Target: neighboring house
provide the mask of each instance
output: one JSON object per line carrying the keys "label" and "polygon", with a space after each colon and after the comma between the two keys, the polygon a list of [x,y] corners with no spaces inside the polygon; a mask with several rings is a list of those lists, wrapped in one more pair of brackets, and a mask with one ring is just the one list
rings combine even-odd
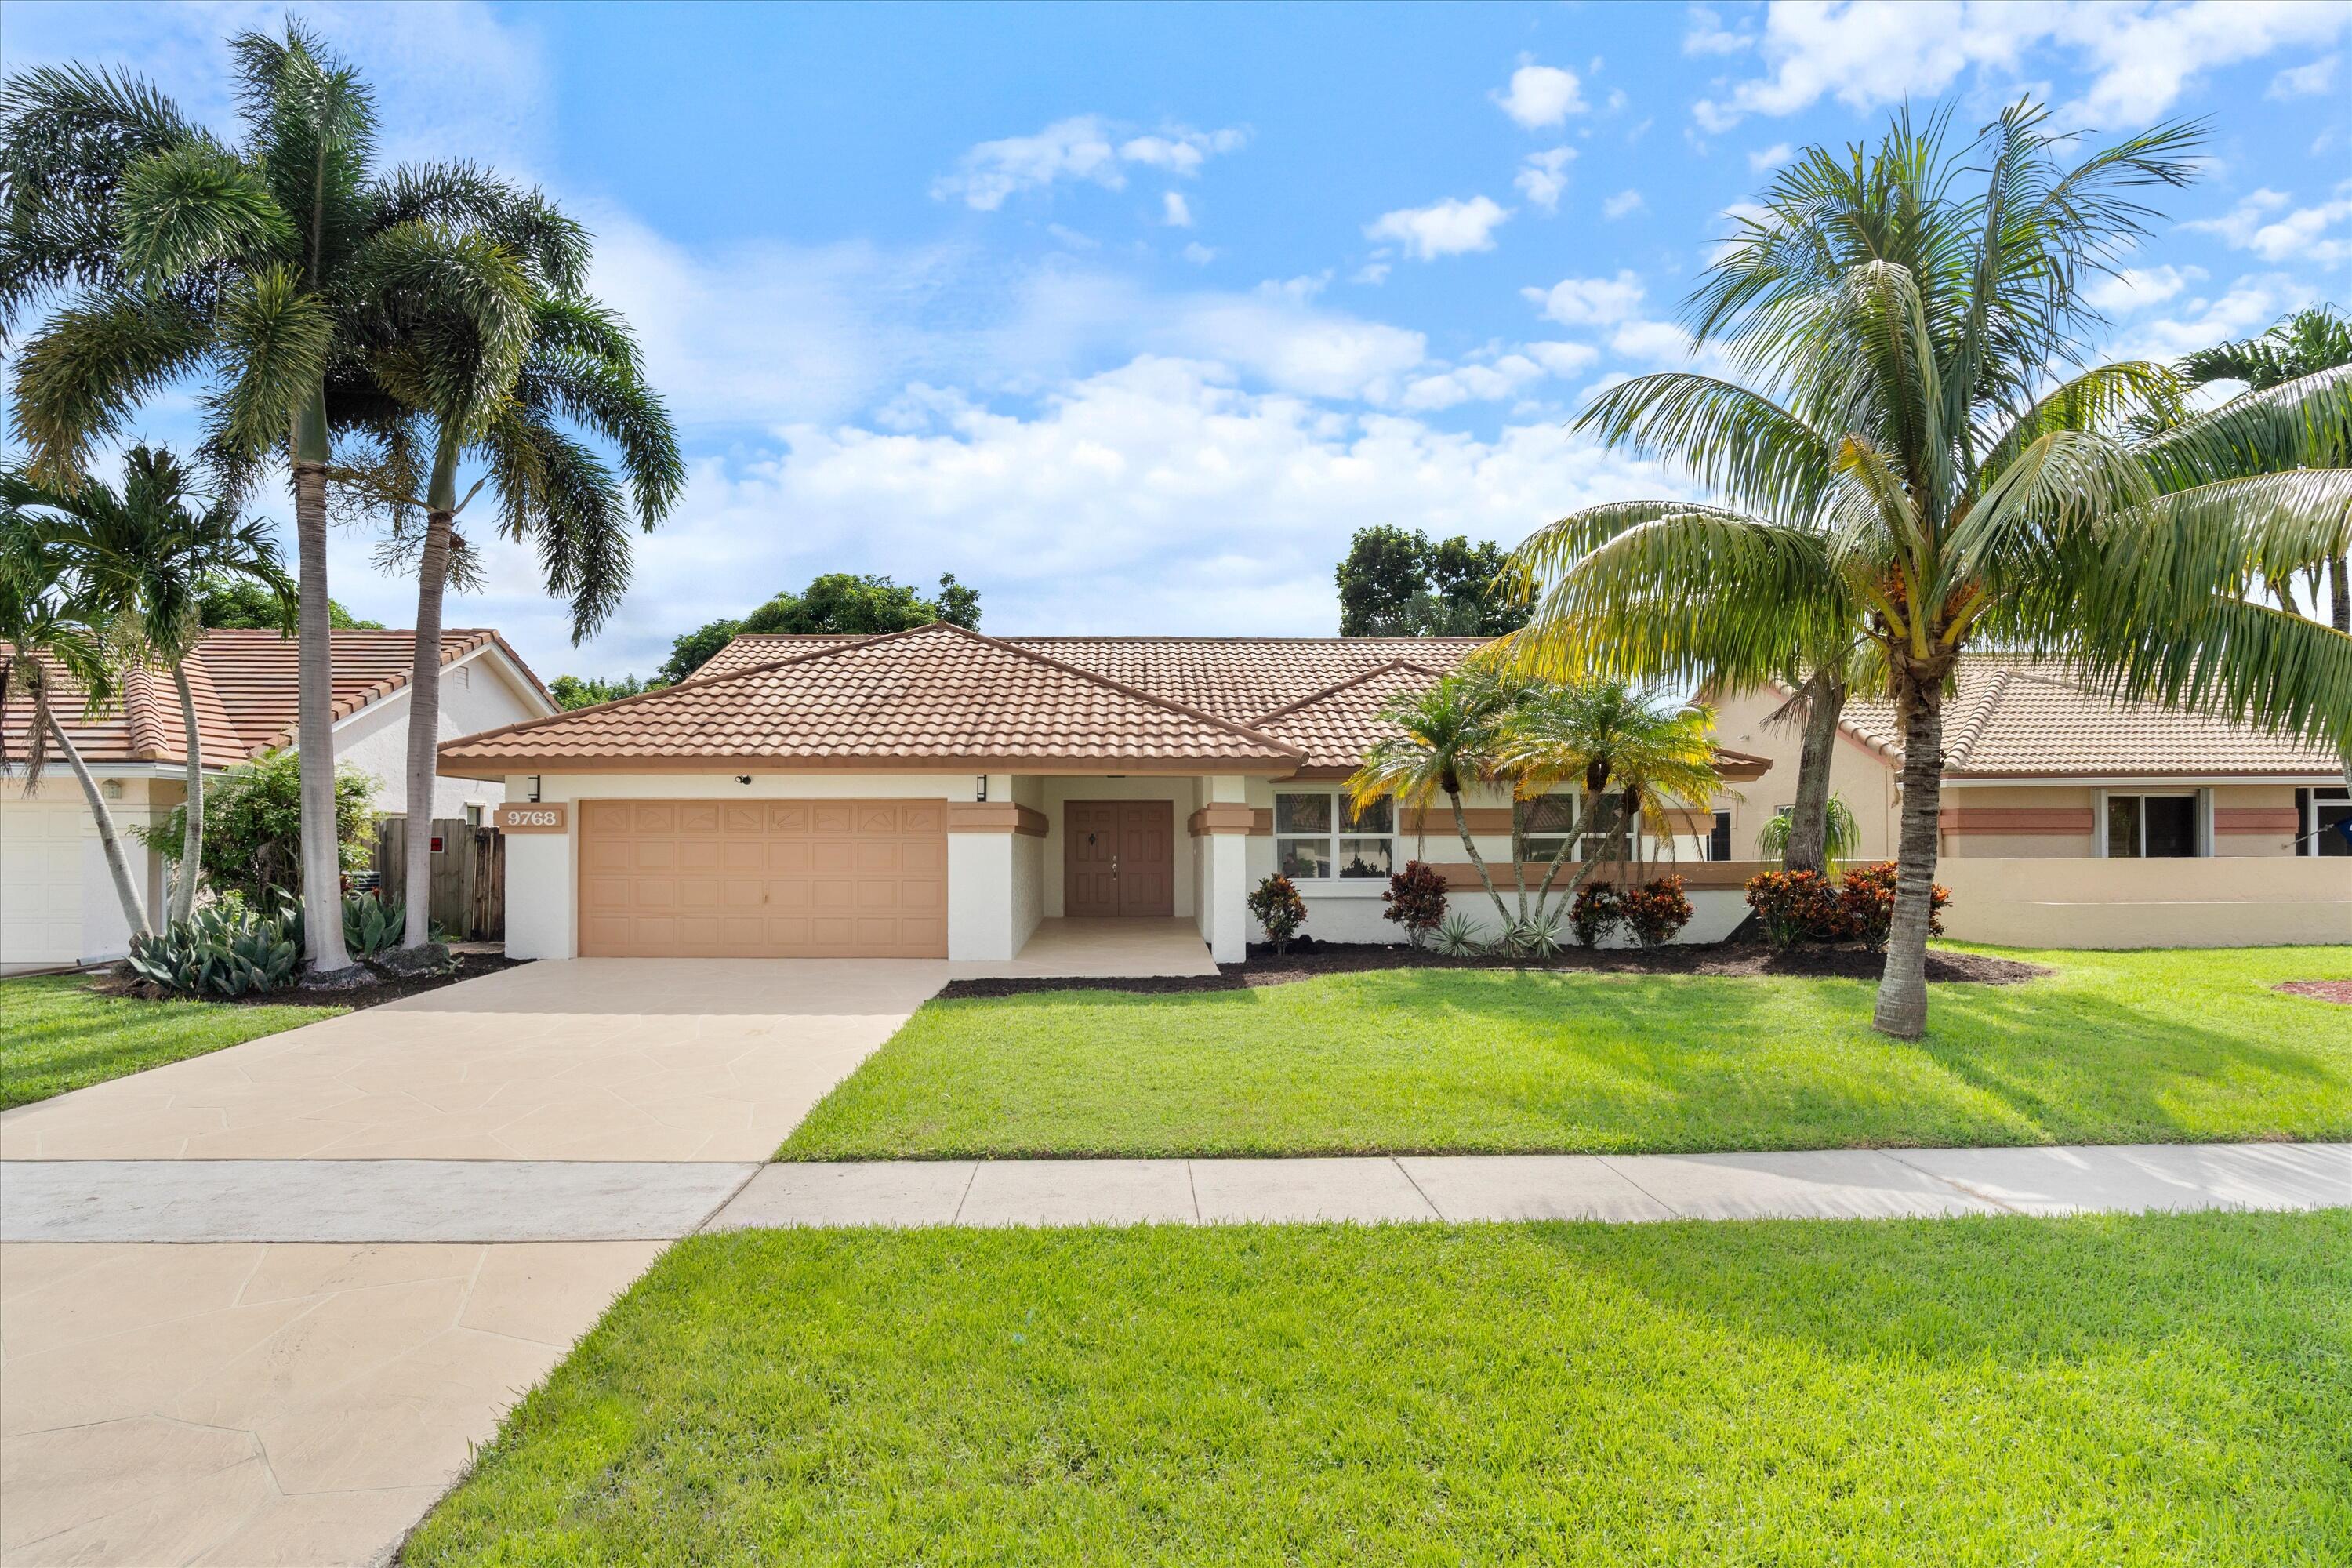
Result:
{"label": "neighboring house", "polygon": [[[1309,910],[1308,933],[1339,941],[1395,941],[1381,900],[1390,871],[1416,857],[1449,867],[1464,858],[1447,812],[1401,821],[1386,801],[1352,813],[1339,786],[1380,731],[1378,710],[1394,693],[1425,685],[1479,645],[1476,638],[995,637],[937,625],[874,637],[740,637],[686,685],[445,743],[444,772],[503,782],[511,837],[506,850],[507,951],[519,957],[679,955],[1013,958],[1045,919],[1137,918],[1190,921],[1221,963],[1238,960],[1255,931],[1244,907],[1249,889],[1279,867],[1296,877]],[[1509,801],[1494,789],[1471,801],[1480,849],[1508,879]],[[1720,937],[1743,912],[1735,888],[1689,933]],[[1493,919],[1464,867],[1456,900]],[[1761,772],[1761,759],[1732,759],[1741,777]]]}
{"label": "neighboring house", "polygon": [[[127,952],[128,932],[85,796],[62,760],[54,760],[40,786],[28,795],[19,776],[0,779],[0,973],[105,960]],[[129,831],[167,816],[184,798],[185,754],[177,691],[167,672],[133,671],[113,711],[85,718],[79,697],[61,692],[55,709],[102,787],[151,909],[161,907],[165,879],[164,863]],[[271,630],[217,630],[207,633],[188,668],[207,773],[294,742],[298,703],[297,644]],[[352,629],[331,634],[337,760],[371,776],[377,809],[398,816],[404,808],[409,679],[415,638],[405,630]],[[445,632],[439,732],[452,737],[558,711],[543,685],[496,632],[476,628]],[[436,785],[436,817],[481,816],[497,795],[472,779],[444,777]],[[16,694],[0,718],[0,731],[13,771],[25,758],[31,705]]]}
{"label": "neighboring house", "polygon": [[[2174,708],[2114,702],[2057,667],[1979,660],[1966,665],[1947,704],[1938,880],[1954,889],[1950,933],[1975,940],[2067,946],[2176,945],[2352,941],[2352,847],[2336,826],[2352,816],[2341,762],[2325,746],[2291,741]],[[1849,702],[1832,763],[1832,784],[1855,814],[1863,859],[1892,858],[1899,832],[1901,729],[1886,702]],[[1728,743],[1782,762],[1769,782],[1714,802],[1722,839],[1752,857],[1758,831],[1794,799],[1799,728],[1777,715],[1790,694],[1770,687],[1716,702],[1718,734]]]}

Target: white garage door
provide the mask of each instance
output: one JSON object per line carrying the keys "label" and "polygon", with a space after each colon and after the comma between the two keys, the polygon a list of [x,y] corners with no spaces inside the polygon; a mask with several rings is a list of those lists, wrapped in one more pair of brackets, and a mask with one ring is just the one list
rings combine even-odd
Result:
{"label": "white garage door", "polygon": [[0,798],[0,972],[75,963],[81,959],[84,841],[89,814],[82,803]]}

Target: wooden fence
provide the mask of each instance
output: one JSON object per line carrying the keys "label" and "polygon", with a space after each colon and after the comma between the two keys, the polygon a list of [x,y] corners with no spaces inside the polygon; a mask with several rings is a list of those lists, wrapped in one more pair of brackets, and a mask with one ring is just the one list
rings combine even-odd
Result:
{"label": "wooden fence", "polygon": [[[503,837],[491,827],[472,826],[460,819],[436,819],[430,826],[438,842],[430,858],[429,910],[434,925],[459,940],[503,941],[504,908]],[[389,816],[377,819],[373,864],[380,890],[387,900],[404,898],[407,822],[404,816]]]}

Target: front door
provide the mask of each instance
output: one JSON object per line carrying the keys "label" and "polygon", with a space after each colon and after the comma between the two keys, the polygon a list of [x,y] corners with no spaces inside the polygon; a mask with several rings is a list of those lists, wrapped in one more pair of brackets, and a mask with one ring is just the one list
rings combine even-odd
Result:
{"label": "front door", "polygon": [[1065,914],[1067,918],[1167,917],[1173,914],[1173,802],[1160,801],[1068,802],[1064,814],[1066,849]]}

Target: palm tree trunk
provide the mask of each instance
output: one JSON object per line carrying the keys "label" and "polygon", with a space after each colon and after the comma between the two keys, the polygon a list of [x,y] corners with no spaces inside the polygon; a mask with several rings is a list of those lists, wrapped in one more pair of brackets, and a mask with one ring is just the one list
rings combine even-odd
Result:
{"label": "palm tree trunk", "polygon": [[127,928],[135,938],[152,935],[146,908],[130,870],[117,828],[101,791],[77,748],[52,712],[48,716],[50,731],[61,754],[80,784],[98,829],[102,849],[125,915]]}
{"label": "palm tree trunk", "polygon": [[404,947],[416,948],[430,941],[431,828],[436,776],[441,628],[452,521],[450,510],[429,510],[421,563],[410,697],[405,806],[407,826],[404,852]]}
{"label": "palm tree trunk", "polygon": [[168,919],[175,922],[192,914],[200,876],[203,837],[204,784],[202,750],[193,695],[184,659],[171,666],[184,723],[186,764],[182,857],[170,903]]}
{"label": "palm tree trunk", "polygon": [[299,575],[298,744],[299,768],[304,930],[312,975],[339,977],[352,967],[343,938],[339,835],[335,799],[327,547],[326,466],[329,455],[322,388],[298,416],[292,446]]}
{"label": "palm tree trunk", "polygon": [[1510,931],[1510,917],[1468,827],[1460,793],[1449,790],[1447,795],[1458,835],[1467,854],[1496,910],[1502,928],[1496,934],[1500,936]]}
{"label": "palm tree trunk", "polygon": [[1830,773],[1838,725],[1846,694],[1843,685],[1824,672],[1817,672],[1807,681],[1804,695],[1807,703],[1793,806],[1784,852],[1785,869],[1827,873],[1827,816],[1830,793]]}
{"label": "palm tree trunk", "polygon": [[1941,775],[1942,693],[1941,677],[1905,669],[1899,673],[1898,701],[1904,713],[1905,742],[1896,888],[1885,963],[1874,1016],[1874,1028],[1898,1038],[1916,1039],[1924,1035],[1927,1015],[1925,967],[1937,850]]}
{"label": "palm tree trunk", "polygon": [[2339,632],[2352,633],[2352,559],[2339,554],[2331,561],[2330,567],[2332,625]]}

